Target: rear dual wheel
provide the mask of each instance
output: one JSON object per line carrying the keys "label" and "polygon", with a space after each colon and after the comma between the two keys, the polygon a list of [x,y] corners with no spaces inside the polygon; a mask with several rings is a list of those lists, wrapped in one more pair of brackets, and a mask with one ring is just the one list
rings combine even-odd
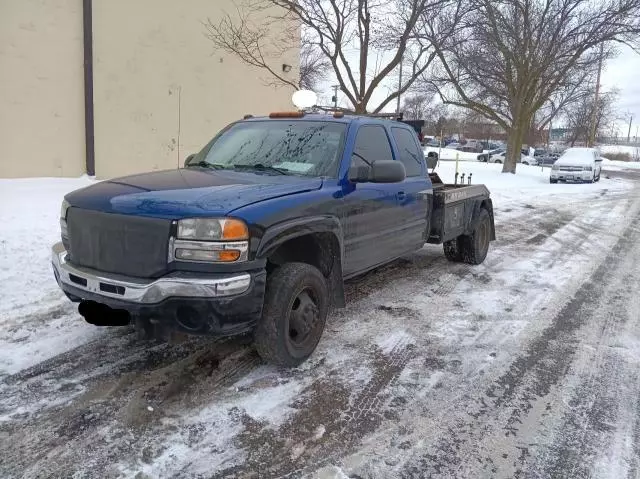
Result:
{"label": "rear dual wheel", "polygon": [[461,235],[455,239],[444,243],[444,252],[447,259],[453,262],[464,262],[468,264],[477,265],[482,263],[485,259],[488,253],[489,246],[491,239],[491,219],[487,210],[483,208],[480,212],[476,226],[473,232],[469,235]]}

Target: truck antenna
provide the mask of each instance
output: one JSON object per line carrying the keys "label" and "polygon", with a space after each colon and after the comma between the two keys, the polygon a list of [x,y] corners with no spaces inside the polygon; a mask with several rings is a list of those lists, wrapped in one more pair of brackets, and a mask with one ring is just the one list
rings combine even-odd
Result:
{"label": "truck antenna", "polygon": [[177,167],[180,168],[180,146],[181,124],[181,84],[178,87],[178,94],[177,117]]}

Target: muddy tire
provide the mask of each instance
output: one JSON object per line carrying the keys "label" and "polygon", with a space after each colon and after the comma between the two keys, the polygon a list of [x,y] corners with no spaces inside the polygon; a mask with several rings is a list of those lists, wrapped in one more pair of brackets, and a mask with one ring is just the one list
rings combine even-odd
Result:
{"label": "muddy tire", "polygon": [[550,183],[553,184],[557,184],[558,182],[558,180],[556,180],[550,179]]}
{"label": "muddy tire", "polygon": [[462,254],[459,243],[458,238],[451,240],[443,243],[444,254],[448,261],[453,262],[462,262]]}
{"label": "muddy tire", "polygon": [[491,219],[487,210],[483,208],[480,212],[475,229],[470,235],[463,235],[458,238],[463,262],[473,265],[481,264],[485,259],[487,255],[491,238]]}
{"label": "muddy tire", "polygon": [[319,270],[309,264],[292,262],[280,266],[271,273],[267,282],[263,312],[254,332],[254,346],[263,360],[279,366],[294,367],[305,361],[314,351],[324,330],[330,301],[325,279]]}

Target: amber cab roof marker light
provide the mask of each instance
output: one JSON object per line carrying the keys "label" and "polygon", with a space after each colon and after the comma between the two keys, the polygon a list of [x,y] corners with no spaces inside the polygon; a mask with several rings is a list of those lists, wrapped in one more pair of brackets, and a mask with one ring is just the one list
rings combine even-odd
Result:
{"label": "amber cab roof marker light", "polygon": [[317,104],[317,95],[312,90],[298,90],[292,94],[292,102],[297,109],[297,111],[275,112],[270,113],[269,118],[302,118],[305,114],[305,109],[309,109]]}
{"label": "amber cab roof marker light", "polygon": [[269,114],[269,118],[301,118],[305,115],[303,111],[291,111],[289,112],[273,112]]}

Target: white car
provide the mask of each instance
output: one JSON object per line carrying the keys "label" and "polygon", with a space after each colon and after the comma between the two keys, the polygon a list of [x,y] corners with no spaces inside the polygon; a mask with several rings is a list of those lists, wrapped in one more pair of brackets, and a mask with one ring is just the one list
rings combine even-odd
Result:
{"label": "white car", "polygon": [[[506,154],[506,151],[491,155],[488,161],[492,163],[504,163]],[[534,157],[522,154],[521,157],[521,163],[525,165],[530,165],[534,166],[538,164],[538,160]]]}
{"label": "white car", "polygon": [[566,150],[553,165],[550,175],[550,183],[557,183],[558,181],[585,182],[592,183],[600,180],[602,160],[597,150],[593,148],[574,147]]}

